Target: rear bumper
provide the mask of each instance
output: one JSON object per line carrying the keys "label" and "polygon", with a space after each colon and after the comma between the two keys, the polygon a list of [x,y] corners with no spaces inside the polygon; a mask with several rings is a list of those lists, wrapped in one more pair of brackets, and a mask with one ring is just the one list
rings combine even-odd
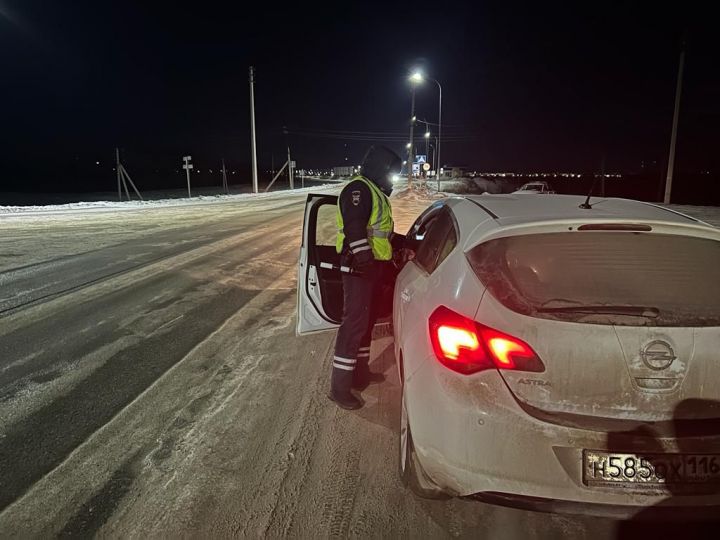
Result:
{"label": "rear bumper", "polygon": [[[657,440],[646,433],[618,433],[586,430],[544,422],[530,415],[519,407],[497,371],[487,371],[468,377],[451,372],[431,358],[406,380],[406,395],[411,431],[420,462],[427,473],[439,486],[456,495],[492,498],[549,507],[549,511],[570,511],[576,505],[581,513],[620,516],[634,515],[642,510],[657,506],[701,509],[720,506],[720,493],[674,494],[666,489],[648,488],[640,485],[627,488],[617,486],[607,487],[587,486],[583,480],[583,450],[648,453],[679,452],[677,441],[672,439]],[[684,442],[682,451],[689,453],[720,453],[720,436],[695,438]]]}
{"label": "rear bumper", "polygon": [[490,504],[533,511],[553,513],[587,515],[607,518],[640,521],[684,523],[688,521],[711,521],[717,523],[720,519],[720,505],[692,506],[675,506],[675,500],[671,497],[653,506],[648,507],[628,505],[592,503],[584,503],[494,492],[475,493],[470,498]]}

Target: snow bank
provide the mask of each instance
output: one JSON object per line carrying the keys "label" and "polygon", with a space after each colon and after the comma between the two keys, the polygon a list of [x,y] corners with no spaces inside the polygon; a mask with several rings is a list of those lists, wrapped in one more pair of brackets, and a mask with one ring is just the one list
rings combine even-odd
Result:
{"label": "snow bank", "polygon": [[425,189],[410,189],[407,187],[392,191],[390,199],[395,200],[413,202],[421,202],[425,201],[429,202],[448,196],[444,193],[439,193]]}
{"label": "snow bank", "polygon": [[291,190],[287,190],[257,194],[249,193],[226,195],[206,195],[187,198],[178,198],[154,200],[108,201],[79,202],[55,205],[27,206],[0,206],[0,217],[12,215],[46,214],[51,213],[74,212],[80,211],[85,212],[115,210],[131,210],[186,206],[213,203],[230,203],[245,200],[267,199],[280,198],[300,194],[321,191],[336,190],[340,188],[336,183]]}
{"label": "snow bank", "polygon": [[398,184],[398,188],[393,193],[393,197],[401,199],[407,198],[433,200],[455,194],[468,195],[476,195],[485,193],[496,194],[504,193],[502,182],[494,179],[478,178],[463,178],[445,179],[441,180],[440,189],[439,193],[437,189],[437,181],[431,179],[425,182],[421,181],[417,181],[412,191],[408,190],[406,183]]}

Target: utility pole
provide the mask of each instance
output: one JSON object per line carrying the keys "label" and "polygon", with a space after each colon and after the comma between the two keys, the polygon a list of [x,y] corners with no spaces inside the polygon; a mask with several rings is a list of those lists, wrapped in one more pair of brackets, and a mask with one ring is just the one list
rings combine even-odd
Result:
{"label": "utility pole", "polygon": [[250,66],[249,71],[250,98],[251,122],[252,170],[253,193],[258,193],[258,175],[257,168],[256,145],[255,109],[254,104],[254,67]]}
{"label": "utility pole", "polygon": [[408,173],[408,188],[411,188],[412,182],[412,176],[413,172],[412,169],[413,159],[412,157],[414,144],[413,143],[413,132],[415,120],[415,87],[413,84],[412,88],[411,99],[411,109],[410,128],[408,148],[408,156],[407,161]]}
{"label": "utility pole", "polygon": [[129,191],[127,185],[128,181],[140,200],[143,200],[142,196],[133,182],[124,166],[120,161],[119,148],[116,147],[116,166],[118,185],[118,192],[119,200],[122,200],[121,183],[124,188],[128,200],[130,200]]}
{"label": "utility pole", "polygon": [[295,162],[291,160],[290,149],[288,146],[288,165],[289,177],[290,189],[294,189],[294,182]]}
{"label": "utility pole", "polygon": [[437,161],[438,161],[436,169],[437,173],[438,186],[437,190],[439,194],[441,189],[440,182],[440,172],[442,165],[440,159],[440,148],[441,136],[442,114],[442,88],[440,84],[437,80],[433,81],[438,85],[439,91],[439,102],[438,125],[437,150]]}
{"label": "utility pole", "polygon": [[186,170],[187,183],[188,193],[188,198],[192,197],[191,196],[190,175],[190,170],[193,169],[193,164],[190,163],[192,157],[188,155],[183,157],[184,164],[182,168]]}
{"label": "utility pole", "polygon": [[[426,121],[426,131],[424,135],[425,140],[426,144],[426,148],[425,157],[426,163],[430,163],[429,150],[429,145],[430,135],[429,126]],[[425,178],[425,182],[427,182],[427,172],[423,171],[423,177]]]}
{"label": "utility pole", "polygon": [[685,49],[685,43],[683,42],[679,61],[678,76],[676,90],[675,104],[669,154],[664,197],[664,204],[669,204],[671,200],[671,195],[675,156],[677,136],[677,132],[679,117],[679,113],[684,65]]}
{"label": "utility pole", "polygon": [[[433,156],[431,160],[430,161],[431,165],[435,165],[436,149],[436,144],[438,143],[435,143],[435,145],[431,144],[430,147],[433,151]],[[429,159],[429,156],[428,157]]]}
{"label": "utility pole", "polygon": [[117,174],[118,200],[121,201],[122,199],[122,193],[121,188],[122,176],[120,166],[119,148],[116,147],[116,168]]}
{"label": "utility pole", "polygon": [[229,194],[229,189],[227,179],[225,163],[224,158],[222,158],[222,170],[223,188],[226,194]]}

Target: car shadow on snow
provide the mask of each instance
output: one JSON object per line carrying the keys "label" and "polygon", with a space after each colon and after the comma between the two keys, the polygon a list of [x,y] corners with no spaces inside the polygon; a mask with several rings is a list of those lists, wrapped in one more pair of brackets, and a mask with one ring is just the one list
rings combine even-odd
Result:
{"label": "car shadow on snow", "polygon": [[376,336],[373,345],[373,349],[379,345],[381,349],[380,354],[371,354],[370,363],[370,372],[384,375],[385,380],[379,383],[370,385],[360,392],[365,405],[354,414],[366,421],[379,426],[392,432],[394,436],[399,436],[400,412],[400,390],[394,356],[394,348],[392,339],[380,339]]}
{"label": "car shadow on snow", "polygon": [[[720,527],[720,507],[678,506],[687,495],[700,492],[706,496],[720,493],[720,484],[716,481],[697,487],[668,482],[666,486],[667,497],[659,503],[641,510],[631,518],[618,523],[616,533],[617,539],[660,538],[718,538]],[[645,454],[712,454],[718,451],[717,447],[710,447],[702,438],[703,433],[720,433],[720,421],[713,419],[691,420],[697,418],[719,417],[720,402],[706,399],[684,399],[675,408],[672,422],[663,432],[659,432],[649,425],[640,426],[630,431],[611,433],[608,437],[608,451],[621,453],[630,452],[628,448],[641,448]],[[666,462],[654,457],[647,458],[654,469],[666,467]],[[701,458],[697,456],[698,469]]]}

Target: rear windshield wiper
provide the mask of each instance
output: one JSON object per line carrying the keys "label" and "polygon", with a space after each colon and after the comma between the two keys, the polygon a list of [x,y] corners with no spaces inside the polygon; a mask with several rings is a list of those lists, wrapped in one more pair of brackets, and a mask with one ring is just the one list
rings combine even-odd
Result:
{"label": "rear windshield wiper", "polygon": [[542,313],[576,313],[599,314],[624,315],[652,318],[657,318],[659,315],[659,310],[653,307],[612,305],[577,305],[573,306],[553,307],[539,307],[536,311]]}

